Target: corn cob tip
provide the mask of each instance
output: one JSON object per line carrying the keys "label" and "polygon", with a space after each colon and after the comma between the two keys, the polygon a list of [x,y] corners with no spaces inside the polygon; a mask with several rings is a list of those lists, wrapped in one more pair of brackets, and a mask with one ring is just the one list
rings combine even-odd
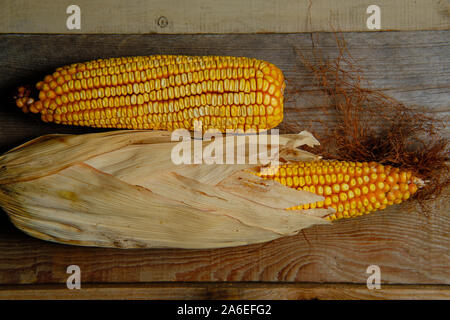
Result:
{"label": "corn cob tip", "polygon": [[22,86],[18,88],[16,93],[13,98],[14,98],[17,107],[19,107],[23,112],[28,113],[29,111],[29,106],[33,104],[34,103],[34,99],[30,97],[31,95],[31,91],[28,87],[24,86]]}
{"label": "corn cob tip", "polygon": [[296,162],[283,165],[276,168],[256,172],[256,174],[264,179],[275,180],[286,186],[314,193],[324,197],[324,201],[288,208],[288,210],[304,210],[318,208],[327,208],[332,207],[336,212],[326,218],[331,220],[354,217],[384,209],[389,205],[398,204],[408,199],[425,185],[424,181],[414,176],[412,172],[372,162],[359,162],[318,160],[309,162]]}

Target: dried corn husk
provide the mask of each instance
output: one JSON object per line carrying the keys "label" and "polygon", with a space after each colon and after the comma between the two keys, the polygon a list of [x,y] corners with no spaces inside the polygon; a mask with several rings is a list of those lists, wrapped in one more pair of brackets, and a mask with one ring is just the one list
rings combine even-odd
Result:
{"label": "dried corn husk", "polygon": [[[286,211],[288,207],[324,200],[321,196],[283,186],[275,181],[264,180],[246,171],[256,164],[227,165],[221,164],[190,164],[176,165],[169,159],[176,142],[172,142],[170,133],[154,131],[114,131],[110,132],[80,135],[50,135],[41,137],[19,146],[0,157],[0,204],[8,214],[14,225],[29,235],[42,239],[67,244],[90,246],[128,248],[171,247],[176,248],[212,248],[236,246],[263,242],[297,233],[302,229],[318,224],[330,223],[322,217],[331,213],[334,209],[317,209],[298,211]],[[296,148],[302,144],[314,145],[318,143],[307,131],[296,135],[280,135],[279,157],[284,161],[296,160],[309,161],[316,160],[317,156]]]}

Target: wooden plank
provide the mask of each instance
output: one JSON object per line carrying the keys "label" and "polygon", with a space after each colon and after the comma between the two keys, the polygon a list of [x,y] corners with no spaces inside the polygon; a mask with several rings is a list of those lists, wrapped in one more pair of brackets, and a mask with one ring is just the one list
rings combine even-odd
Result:
{"label": "wooden plank", "polygon": [[29,0],[3,2],[0,14],[0,33],[119,33],[123,34],[160,33],[169,34],[222,33],[286,33],[332,31],[336,29],[343,31],[368,31],[367,22],[369,15],[366,11],[369,5],[376,4],[381,8],[381,30],[444,30],[450,28],[450,5],[448,1],[432,0],[411,1],[407,0],[392,1],[388,0],[379,0],[375,2],[369,2],[362,0],[343,0],[339,1],[327,0],[280,0],[276,1],[254,0],[243,1],[239,0],[193,0],[189,1],[175,0],[157,1],[129,0],[125,3],[119,0],[97,1],[81,0],[75,1],[81,10],[81,30],[68,30],[66,23],[68,16],[66,9],[72,2],[62,1],[42,0],[38,2]]}
{"label": "wooden plank", "polygon": [[401,206],[361,218],[337,222],[331,226],[322,226],[310,228],[296,236],[287,237],[263,244],[211,250],[142,249],[129,250],[75,247],[50,243],[34,239],[13,228],[7,221],[3,221],[0,236],[0,284],[66,283],[68,275],[65,271],[70,264],[78,265],[81,269],[82,283],[180,281],[253,281],[366,283],[368,275],[366,271],[369,265],[377,265],[381,268],[381,284],[407,283],[412,284],[450,284],[450,251],[448,246],[450,238],[450,207],[444,201],[439,209],[434,211],[427,217],[413,210],[409,212]]}
{"label": "wooden plank", "polygon": [[[31,115],[24,115],[15,107],[9,98],[19,85],[34,84],[57,67],[66,64],[103,57],[158,54],[223,55],[246,56],[267,60],[281,68],[287,78],[287,90],[284,120],[280,127],[281,132],[286,132],[286,127],[295,127],[301,130],[309,126],[311,121],[318,119],[317,106],[324,103],[323,97],[311,85],[312,77],[296,56],[295,48],[307,53],[311,51],[310,34],[293,34],[287,35],[271,34],[265,35],[132,35],[124,36],[108,35],[0,35],[0,95],[4,97],[4,105],[0,110],[0,151],[5,151],[29,139],[48,133],[77,133],[94,131],[89,129],[65,127],[41,122],[39,118]],[[433,32],[344,33],[353,56],[366,71],[366,78],[376,88],[385,89],[388,94],[406,103],[420,106],[442,118],[448,116],[450,109],[448,100],[450,76],[447,71],[450,67],[450,31],[437,31]],[[336,52],[334,34],[320,34],[319,38],[324,54],[333,56]],[[374,119],[370,125],[377,126],[384,125],[379,119]],[[300,89],[300,95],[291,93]]]}
{"label": "wooden plank", "polygon": [[137,300],[141,299],[162,300],[294,300],[352,300],[365,299],[382,300],[387,299],[392,300],[396,299],[409,300],[442,299],[450,300],[450,287],[437,285],[385,285],[376,290],[368,290],[365,285],[334,284],[289,284],[281,283],[268,284],[264,283],[260,284],[231,283],[223,284],[194,284],[190,283],[176,284],[156,284],[118,284],[110,285],[100,284],[83,286],[80,290],[69,290],[61,285],[4,286],[0,286],[0,299],[8,299],[12,300],[19,299],[35,300],[50,299],[85,299],[89,300],[114,299],[124,299]]}
{"label": "wooden plank", "polygon": [[[308,229],[302,234],[263,244],[230,249],[206,250],[125,250],[72,247],[37,240],[23,234],[11,225],[4,214],[0,214],[0,284],[65,283],[67,266],[73,264],[81,266],[83,283],[104,282],[205,281],[284,281],[365,283],[367,278],[366,269],[371,264],[380,265],[382,284],[406,283],[415,284],[450,284],[450,261],[450,216],[449,203],[444,200],[426,216],[413,207],[398,206],[380,213],[327,226]],[[7,98],[17,85],[36,82],[55,67],[73,62],[101,57],[166,53],[199,55],[206,54],[249,56],[271,61],[282,69],[288,80],[288,92],[301,88],[300,94],[287,94],[285,121],[281,130],[288,124],[303,128],[318,117],[317,107],[322,98],[311,86],[311,77],[296,57],[294,47],[308,53],[311,48],[310,36],[305,34],[271,35],[136,35],[125,36],[111,35],[0,35],[0,95],[5,98],[0,113],[0,151],[4,151],[24,141],[46,133],[65,132],[89,132],[93,129],[67,127],[44,123],[31,115],[23,115]],[[345,33],[351,52],[368,73],[367,77],[375,87],[387,89],[388,93],[407,103],[417,104],[443,118],[449,114],[450,108],[448,103],[450,58],[449,30],[436,32]],[[336,51],[333,34],[320,34],[320,40],[325,54],[333,55]],[[376,118],[370,125],[383,125]]]}

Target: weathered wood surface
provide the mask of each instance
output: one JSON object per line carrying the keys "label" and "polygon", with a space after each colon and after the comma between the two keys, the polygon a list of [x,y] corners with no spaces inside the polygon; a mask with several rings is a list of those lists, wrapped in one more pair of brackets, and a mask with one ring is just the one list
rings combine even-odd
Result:
{"label": "weathered wood surface", "polygon": [[81,268],[83,283],[174,281],[257,281],[365,283],[368,276],[366,270],[369,265],[380,265],[382,284],[411,283],[436,284],[450,284],[450,251],[448,247],[450,232],[449,206],[441,203],[441,207],[428,217],[416,212],[408,212],[400,207],[357,219],[337,222],[331,226],[313,227],[296,236],[287,237],[263,244],[211,250],[125,250],[75,247],[45,242],[30,237],[11,227],[3,215],[0,242],[0,284],[61,283],[65,283],[67,266],[74,264]]}
{"label": "weathered wood surface", "polygon": [[[413,284],[450,284],[450,209],[448,199],[444,199],[426,215],[413,208],[409,210],[404,206],[398,206],[373,215],[336,223],[332,226],[314,227],[297,236],[280,239],[269,243],[229,249],[205,250],[124,250],[72,247],[37,240],[27,236],[14,228],[3,213],[0,219],[0,284],[66,283],[66,267],[75,263],[82,269],[82,283],[92,283],[170,281],[235,281],[330,282],[365,283],[367,278],[366,269],[371,264],[380,265],[382,284],[408,283]],[[294,47],[308,53],[311,48],[310,35],[304,34],[272,35],[132,35],[128,36],[110,35],[75,36],[61,35],[0,35],[0,94],[4,101],[0,114],[0,151],[4,151],[30,139],[46,133],[67,132],[77,133],[95,131],[91,129],[65,127],[52,124],[45,124],[31,115],[23,115],[7,98],[17,85],[36,82],[55,67],[73,62],[101,57],[166,53],[201,55],[209,54],[250,56],[271,61],[282,69],[288,80],[288,90],[300,88],[302,93],[287,96],[284,130],[287,123],[303,127],[317,117],[317,106],[322,98],[310,85],[312,79],[296,57]],[[407,103],[419,105],[443,118],[449,115],[450,30],[430,32],[345,33],[352,54],[361,63],[374,87],[387,89],[387,93]],[[325,53],[335,53],[334,34],[320,34],[319,38]],[[371,125],[383,125],[376,118]]]}
{"label": "weathered wood surface", "polygon": [[369,16],[366,9],[372,4],[378,5],[381,13],[381,30],[442,30],[450,28],[450,3],[445,0],[423,0],[419,1],[401,0],[379,0],[372,2],[361,0],[279,0],[275,1],[257,0],[191,0],[187,1],[179,0],[129,0],[125,2],[118,0],[107,0],[99,1],[79,0],[74,3],[79,6],[81,13],[81,30],[69,30],[66,26],[66,20],[70,15],[65,13],[70,2],[46,0],[37,1],[27,0],[17,0],[4,2],[0,14],[0,33],[103,33],[137,34],[160,33],[168,34],[223,33],[286,33],[330,31],[334,28],[344,31],[369,31],[366,22]]}
{"label": "weathered wood surface", "polygon": [[[287,93],[300,88],[300,94],[287,94],[285,106],[285,117],[280,127],[284,132],[287,125],[296,124],[299,129],[304,129],[313,120],[319,117],[317,105],[325,104],[323,98],[311,85],[312,77],[299,60],[296,48],[307,54],[311,52],[311,36],[307,34],[297,34],[281,35],[265,35],[78,35],[0,35],[0,94],[3,98],[3,106],[0,110],[1,125],[0,130],[0,151],[5,151],[24,141],[46,133],[77,133],[93,131],[85,128],[71,128],[44,123],[37,117],[22,114],[12,103],[10,98],[18,85],[34,84],[59,66],[76,62],[104,57],[113,57],[131,55],[170,54],[247,56],[268,60],[282,69],[288,82]],[[352,54],[366,72],[366,79],[371,82],[373,87],[386,90],[386,93],[406,103],[420,106],[444,119],[449,115],[450,107],[448,99],[450,88],[450,31],[420,32],[354,33],[344,33]],[[324,55],[336,55],[336,46],[334,34],[319,34],[319,39]],[[382,120],[374,119],[372,125],[383,126]]]}
{"label": "weathered wood surface", "polygon": [[238,283],[157,283],[153,284],[97,284],[82,286],[80,290],[68,290],[64,285],[44,285],[0,286],[0,299],[24,299],[31,300],[58,299],[62,300],[71,299],[93,299],[100,300],[104,299],[157,300],[232,300],[236,299],[249,300],[337,300],[357,300],[361,299],[382,300],[388,299],[392,300],[399,299],[403,300],[450,299],[450,287],[441,285],[386,285],[376,290],[368,290],[364,284],[359,285],[345,284],[297,284],[275,283],[271,284],[265,283],[258,284]]}

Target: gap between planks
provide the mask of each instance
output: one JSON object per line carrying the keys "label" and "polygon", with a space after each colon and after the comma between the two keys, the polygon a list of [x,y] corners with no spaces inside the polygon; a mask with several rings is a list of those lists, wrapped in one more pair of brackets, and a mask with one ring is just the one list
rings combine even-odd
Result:
{"label": "gap between planks", "polygon": [[237,299],[250,300],[309,300],[313,299],[326,300],[393,299],[450,299],[450,286],[446,285],[382,285],[381,289],[369,290],[365,284],[334,284],[278,283],[201,283],[152,283],[140,284],[131,283],[127,284],[83,284],[80,290],[69,290],[63,285],[30,285],[0,286],[0,299],[30,299],[34,300],[57,299],[125,299],[180,300],[184,299],[193,300],[233,300]]}

